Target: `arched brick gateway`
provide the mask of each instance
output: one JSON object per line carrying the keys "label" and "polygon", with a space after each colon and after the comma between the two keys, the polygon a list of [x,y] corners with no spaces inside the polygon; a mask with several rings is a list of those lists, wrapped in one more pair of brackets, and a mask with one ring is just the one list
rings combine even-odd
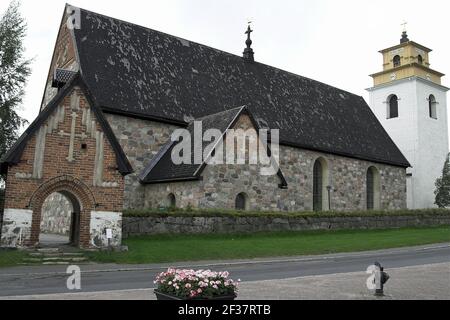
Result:
{"label": "arched brick gateway", "polygon": [[124,177],[133,171],[131,166],[116,138],[100,109],[96,106],[80,74],[73,74],[70,82],[56,94],[5,157],[5,161],[0,163],[0,171],[7,175],[4,220],[1,232],[0,245],[6,247],[36,246],[39,242],[41,212],[44,201],[51,194],[57,192],[67,196],[78,210],[80,242],[80,246],[98,248],[109,246],[121,246],[121,229],[124,194]]}
{"label": "arched brick gateway", "polygon": [[90,246],[90,230],[91,212],[95,210],[96,204],[95,198],[89,187],[81,181],[71,176],[59,176],[44,183],[34,192],[30,199],[28,209],[33,212],[32,219],[32,223],[30,241],[29,245],[34,246],[39,244],[40,225],[42,214],[42,206],[47,197],[56,192],[62,193],[64,195],[71,201],[74,207],[74,214],[78,215],[78,221],[79,239],[71,239],[77,242],[80,247],[86,248]]}

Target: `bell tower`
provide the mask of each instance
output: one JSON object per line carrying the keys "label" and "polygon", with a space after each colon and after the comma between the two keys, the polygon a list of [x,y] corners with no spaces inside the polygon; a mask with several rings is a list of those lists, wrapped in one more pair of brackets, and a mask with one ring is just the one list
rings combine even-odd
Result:
{"label": "bell tower", "polygon": [[367,89],[370,94],[370,107],[388,133],[409,161],[412,167],[407,170],[407,201],[409,209],[430,208],[436,207],[434,193],[436,179],[442,174],[442,170],[449,148],[446,93],[450,89],[442,85],[441,80],[444,74],[430,68],[430,54],[432,50],[409,39],[406,30],[404,30],[399,44],[380,51],[383,57],[383,71],[371,75],[374,84],[372,88]]}

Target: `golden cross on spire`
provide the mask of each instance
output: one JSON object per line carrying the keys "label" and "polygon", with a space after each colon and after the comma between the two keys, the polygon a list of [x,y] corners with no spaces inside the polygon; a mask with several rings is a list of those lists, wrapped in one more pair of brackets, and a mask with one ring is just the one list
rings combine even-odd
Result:
{"label": "golden cross on spire", "polygon": [[407,31],[406,27],[408,23],[409,22],[405,21],[401,24],[403,27],[403,32],[406,32]]}

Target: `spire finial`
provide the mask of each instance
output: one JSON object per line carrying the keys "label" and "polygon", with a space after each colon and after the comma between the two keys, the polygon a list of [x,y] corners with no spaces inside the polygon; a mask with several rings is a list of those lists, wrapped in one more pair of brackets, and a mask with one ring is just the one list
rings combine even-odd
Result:
{"label": "spire finial", "polygon": [[248,21],[248,27],[246,32],[244,33],[247,34],[246,47],[243,54],[243,57],[245,60],[253,62],[254,60],[254,52],[252,48],[251,47],[252,43],[253,43],[251,39],[251,33],[254,31],[251,29],[251,25],[252,21]]}
{"label": "spire finial", "polygon": [[405,20],[401,25],[403,26],[402,39],[401,37],[400,43],[405,43],[410,41],[407,34],[407,29],[406,27],[408,23]]}
{"label": "spire finial", "polygon": [[401,24],[403,27],[403,32],[407,32],[407,28],[406,27],[408,23],[409,22],[405,21]]}

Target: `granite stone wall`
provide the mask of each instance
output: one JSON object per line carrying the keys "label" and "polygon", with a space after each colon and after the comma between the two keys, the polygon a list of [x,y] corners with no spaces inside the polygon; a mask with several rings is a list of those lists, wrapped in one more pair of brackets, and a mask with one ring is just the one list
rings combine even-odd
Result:
{"label": "granite stone wall", "polygon": [[124,209],[144,208],[145,188],[139,182],[138,176],[145,168],[166,142],[170,140],[171,133],[178,127],[172,125],[159,123],[152,121],[138,119],[111,114],[105,114],[106,118],[131,164],[135,172],[129,175],[125,179]]}
{"label": "granite stone wall", "polygon": [[450,226],[450,215],[446,214],[432,214],[434,215],[376,216],[346,217],[310,217],[306,218],[294,217],[252,217],[136,217],[124,217],[122,233],[125,238],[132,236],[166,234],[200,234],[219,233],[223,234],[265,232],[288,231],[325,230],[379,229],[384,229],[410,227],[419,227]]}
{"label": "granite stone wall", "polygon": [[45,201],[42,207],[41,233],[56,234],[66,236],[70,236],[71,219],[71,215],[73,211],[72,204],[66,197],[59,193],[54,193]]}
{"label": "granite stone wall", "polygon": [[[156,184],[146,186],[145,208],[155,208],[166,205],[169,194],[173,194],[176,199],[176,206],[180,208],[191,206],[195,208],[217,208],[234,209],[236,196],[243,192],[248,196],[248,210],[276,211],[309,211],[313,209],[313,168],[316,160],[321,159],[328,167],[328,177],[323,184],[331,186],[330,199],[331,210],[341,211],[356,210],[363,210],[367,209],[366,192],[366,176],[368,168],[375,167],[378,171],[380,176],[378,209],[387,210],[406,209],[406,170],[403,168],[318,152],[284,146],[280,146],[280,166],[288,185],[288,189],[282,189],[278,187],[280,180],[278,176],[260,176],[260,165],[208,165],[202,173],[202,180],[198,181]],[[250,126],[248,118],[244,117],[238,121],[236,127],[246,129]],[[325,201],[324,209],[328,210],[328,201]],[[327,200],[327,191],[323,195]]]}

